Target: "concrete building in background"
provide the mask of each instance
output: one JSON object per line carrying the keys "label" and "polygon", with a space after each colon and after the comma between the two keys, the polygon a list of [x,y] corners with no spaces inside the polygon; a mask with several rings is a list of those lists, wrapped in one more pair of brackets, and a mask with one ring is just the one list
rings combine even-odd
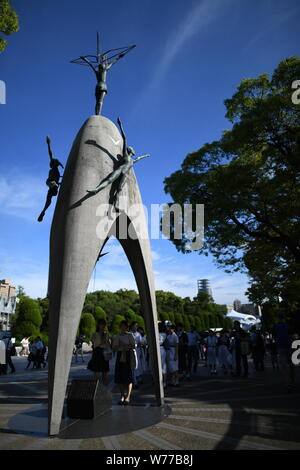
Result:
{"label": "concrete building in background", "polygon": [[16,303],[16,291],[15,286],[12,285],[10,280],[5,279],[0,281],[0,331],[9,331],[11,327],[11,316],[15,313]]}
{"label": "concrete building in background", "polygon": [[243,304],[240,300],[236,299],[233,303],[233,307],[234,311],[241,313],[250,315],[254,315],[256,316],[260,314],[260,310],[258,306],[254,304],[250,303],[246,304]]}
{"label": "concrete building in background", "polygon": [[198,293],[199,293],[203,292],[208,294],[213,298],[211,286],[210,288],[210,281],[207,279],[201,279],[197,281]]}
{"label": "concrete building in background", "polygon": [[235,301],[234,299],[233,305],[233,309],[237,312],[239,312],[242,305],[242,302],[240,300],[236,299]]}

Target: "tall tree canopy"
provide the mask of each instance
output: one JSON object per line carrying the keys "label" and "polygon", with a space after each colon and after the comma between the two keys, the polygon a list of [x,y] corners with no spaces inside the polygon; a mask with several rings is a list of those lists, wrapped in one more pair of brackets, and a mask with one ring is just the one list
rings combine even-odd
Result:
{"label": "tall tree canopy", "polygon": [[[182,164],[180,169],[165,179],[165,191],[170,194],[175,203],[205,204],[205,243],[200,253],[213,253],[217,262],[228,272],[243,270],[249,273],[252,285],[248,293],[252,301],[260,301],[278,297],[294,299],[299,286],[295,279],[299,279],[300,249],[300,106],[292,102],[292,83],[300,77],[300,58],[290,57],[279,64],[271,77],[267,74],[242,81],[231,99],[225,100],[226,116],[233,125],[231,129],[224,132],[220,140],[206,144],[197,151],[187,155]],[[189,252],[188,239],[172,240],[180,252]]]}
{"label": "tall tree canopy", "polygon": [[[15,32],[18,31],[19,27],[18,16],[10,4],[10,0],[0,0],[0,32],[6,35],[6,36],[10,35]],[[7,45],[7,40],[1,37],[0,38],[0,52],[4,50]]]}

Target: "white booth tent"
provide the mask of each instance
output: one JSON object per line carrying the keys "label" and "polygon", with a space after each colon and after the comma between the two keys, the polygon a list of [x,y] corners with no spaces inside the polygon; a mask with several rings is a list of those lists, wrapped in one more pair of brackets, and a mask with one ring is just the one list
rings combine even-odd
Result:
{"label": "white booth tent", "polygon": [[261,324],[261,323],[260,319],[253,315],[240,313],[233,310],[231,310],[226,316],[226,318],[228,318],[234,321],[236,320],[240,322],[242,328],[245,329],[249,329],[254,325],[260,328]]}

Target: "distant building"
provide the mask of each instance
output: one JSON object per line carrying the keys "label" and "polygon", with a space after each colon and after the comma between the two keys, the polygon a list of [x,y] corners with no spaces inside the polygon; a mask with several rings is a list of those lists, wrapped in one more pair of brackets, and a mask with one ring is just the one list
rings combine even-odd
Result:
{"label": "distant building", "polygon": [[248,303],[250,304],[242,304],[241,307],[241,313],[252,315],[257,315],[259,314],[258,310],[258,306],[254,304]]}
{"label": "distant building", "polygon": [[240,300],[236,299],[235,301],[234,299],[233,305],[233,309],[237,312],[239,312],[242,304]]}
{"label": "distant building", "polygon": [[0,281],[0,330],[5,331],[9,331],[11,327],[11,316],[15,313],[16,303],[16,296],[15,287],[13,287],[10,280],[5,279]]}
{"label": "distant building", "polygon": [[259,315],[259,307],[256,305],[251,303],[247,304],[242,304],[240,300],[236,299],[233,303],[233,307],[234,311],[245,314],[252,315]]}
{"label": "distant building", "polygon": [[197,281],[198,293],[199,293],[203,292],[209,294],[213,299],[212,292],[210,285],[210,281],[207,279],[201,279]]}

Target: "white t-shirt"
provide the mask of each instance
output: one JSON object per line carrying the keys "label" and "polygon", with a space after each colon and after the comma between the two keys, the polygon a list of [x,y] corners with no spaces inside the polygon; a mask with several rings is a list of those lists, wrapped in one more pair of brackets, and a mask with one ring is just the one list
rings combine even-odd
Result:
{"label": "white t-shirt", "polygon": [[137,348],[142,342],[142,338],[141,334],[137,331],[136,332],[130,331],[130,332],[133,336],[135,340],[136,346]]}
{"label": "white t-shirt", "polygon": [[159,345],[162,346],[167,336],[166,333],[162,332],[163,333],[159,333]]}

